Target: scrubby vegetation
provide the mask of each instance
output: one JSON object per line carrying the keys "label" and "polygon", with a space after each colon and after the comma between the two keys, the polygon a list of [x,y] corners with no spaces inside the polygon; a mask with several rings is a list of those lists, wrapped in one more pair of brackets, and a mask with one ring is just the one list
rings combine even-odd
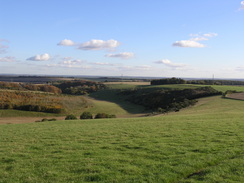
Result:
{"label": "scrubby vegetation", "polygon": [[93,119],[93,115],[89,112],[84,112],[80,115],[80,119]]}
{"label": "scrubby vegetation", "polygon": [[173,90],[157,89],[153,90],[139,89],[126,90],[121,92],[122,95],[126,95],[128,97],[127,100],[137,104],[142,105],[149,109],[160,112],[174,111],[178,111],[182,108],[189,107],[187,106],[193,105],[197,102],[196,101],[195,99],[203,97],[211,96],[216,95],[221,95],[221,92],[218,91],[210,87],[200,87],[202,88],[190,89]]}
{"label": "scrubby vegetation", "polygon": [[65,120],[77,120],[77,117],[75,115],[71,114],[69,116],[68,114],[65,118]]}
{"label": "scrubby vegetation", "polygon": [[57,119],[55,118],[47,119],[49,118],[43,118],[42,120],[38,120],[34,122],[42,122],[53,121],[57,121]]}
{"label": "scrubby vegetation", "polygon": [[172,77],[174,78],[169,78],[161,79],[153,80],[151,81],[151,85],[158,85],[173,84],[185,84],[186,82],[186,81],[180,78],[176,78]]}
{"label": "scrubby vegetation", "polygon": [[0,109],[13,109],[29,111],[43,112],[54,113],[59,113],[63,112],[64,108],[60,98],[53,94],[50,95],[43,93],[25,92],[21,91],[1,90],[0,91]]}
{"label": "scrubby vegetation", "polygon": [[60,94],[62,91],[58,88],[52,85],[38,84],[19,83],[5,82],[0,82],[0,89],[16,90],[25,91],[39,91],[48,92],[56,94]]}
{"label": "scrubby vegetation", "polygon": [[105,85],[101,83],[91,81],[79,80],[77,81],[66,81],[60,82],[55,85],[56,86],[62,90],[62,93],[66,94],[77,95],[82,95],[94,92],[105,88]]}
{"label": "scrubby vegetation", "polygon": [[116,118],[116,115],[103,113],[99,113],[95,115],[95,119],[106,118]]}

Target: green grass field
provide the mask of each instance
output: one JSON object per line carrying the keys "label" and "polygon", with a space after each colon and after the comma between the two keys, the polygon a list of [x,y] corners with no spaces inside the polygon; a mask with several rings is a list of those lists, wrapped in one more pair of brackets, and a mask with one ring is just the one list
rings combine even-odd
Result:
{"label": "green grass field", "polygon": [[40,182],[44,183],[63,182],[73,182],[77,183],[84,182],[133,182],[184,183],[211,182],[215,183],[244,182],[244,121],[244,102],[235,100],[223,99],[219,96],[200,99],[197,105],[178,112],[159,116],[139,118],[111,119],[46,122],[41,123],[0,125],[0,183],[14,183],[18,182],[27,183]]}

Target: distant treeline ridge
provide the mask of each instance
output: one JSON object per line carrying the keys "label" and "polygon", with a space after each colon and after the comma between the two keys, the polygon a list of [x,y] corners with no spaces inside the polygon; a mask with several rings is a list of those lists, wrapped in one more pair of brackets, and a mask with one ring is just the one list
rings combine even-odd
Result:
{"label": "distant treeline ridge", "polygon": [[186,80],[179,78],[174,78],[175,77],[171,78],[161,79],[151,80],[151,85],[157,85],[174,84],[193,84],[210,85],[244,85],[244,81],[227,80]]}

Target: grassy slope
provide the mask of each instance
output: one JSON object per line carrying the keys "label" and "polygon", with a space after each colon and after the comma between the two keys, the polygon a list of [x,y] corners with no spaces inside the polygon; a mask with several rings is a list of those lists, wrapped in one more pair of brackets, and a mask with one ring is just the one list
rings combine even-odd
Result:
{"label": "grassy slope", "polygon": [[[60,114],[63,115],[70,114],[74,114],[78,116],[84,111],[88,111],[94,114],[101,112],[112,114],[119,116],[134,116],[134,114],[142,113],[147,112],[142,106],[139,106],[126,101],[125,101],[123,97],[116,95],[116,90],[121,89],[125,89],[142,88],[150,90],[159,89],[175,89],[179,88],[183,89],[188,88],[192,88],[204,86],[205,85],[161,85],[157,86],[143,85],[137,85],[141,83],[131,83],[133,84],[127,83],[129,84],[110,84],[107,86],[111,89],[97,92],[90,95],[93,98],[88,98],[81,96],[69,96],[65,95],[61,98],[67,110],[66,114]],[[24,111],[12,110],[0,110],[0,117],[40,117],[57,116],[61,115],[57,115],[48,113],[41,113]],[[231,90],[244,91],[244,87],[234,86],[221,86],[215,85],[211,86],[218,90],[221,91]]]}
{"label": "grassy slope", "polygon": [[201,99],[197,105],[177,113],[162,116],[143,118],[76,121],[66,121],[13,125],[0,125],[0,182],[124,182],[220,182],[243,182],[244,160],[243,156],[244,146],[243,130],[244,102],[234,100],[222,99],[219,96]]}

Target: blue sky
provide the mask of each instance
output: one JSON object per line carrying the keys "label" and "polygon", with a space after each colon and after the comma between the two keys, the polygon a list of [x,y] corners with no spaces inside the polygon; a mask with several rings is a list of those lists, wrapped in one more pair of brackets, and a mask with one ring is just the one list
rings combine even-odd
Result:
{"label": "blue sky", "polygon": [[137,76],[211,78],[213,74],[217,78],[244,78],[244,1],[238,0],[184,0],[174,0],[168,1],[154,0],[63,0],[0,0],[1,7],[0,16],[0,74],[25,74],[66,75]]}

